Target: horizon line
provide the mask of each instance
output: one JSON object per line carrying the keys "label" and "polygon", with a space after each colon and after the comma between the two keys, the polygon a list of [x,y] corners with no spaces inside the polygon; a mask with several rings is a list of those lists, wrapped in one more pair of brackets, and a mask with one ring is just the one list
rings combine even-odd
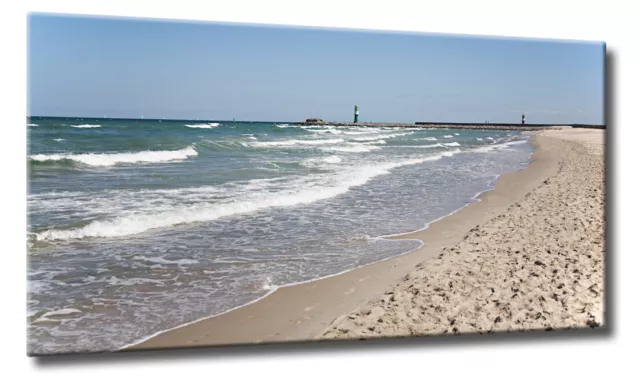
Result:
{"label": "horizon line", "polygon": [[[70,119],[105,120],[125,120],[148,121],[172,121],[195,122],[207,122],[252,123],[304,123],[304,121],[266,121],[254,120],[200,119],[176,118],[143,118],[121,117],[100,117],[66,116],[42,115],[27,115],[26,119],[43,118],[54,118],[59,119],[63,118]],[[441,121],[437,122],[433,121],[397,122],[385,122],[361,121],[362,124],[411,124],[415,125],[420,124],[443,124],[482,125],[486,124],[493,125],[521,125],[519,121],[509,122],[492,122],[488,121],[480,122],[449,122]],[[524,126],[533,126],[537,125],[550,126],[577,126],[581,125],[594,126],[606,126],[606,123],[577,123],[529,123]],[[353,124],[351,121],[323,121],[324,124],[338,123]]]}

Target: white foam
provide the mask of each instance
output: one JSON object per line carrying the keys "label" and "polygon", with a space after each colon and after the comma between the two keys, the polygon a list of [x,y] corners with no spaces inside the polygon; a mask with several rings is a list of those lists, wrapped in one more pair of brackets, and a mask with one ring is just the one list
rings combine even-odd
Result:
{"label": "white foam", "polygon": [[297,147],[301,145],[304,146],[315,146],[329,144],[335,144],[344,142],[344,139],[337,139],[315,140],[299,140],[296,139],[292,140],[281,141],[259,142],[254,142],[249,144],[249,146],[254,147],[264,148],[271,147]]}
{"label": "white foam", "polygon": [[339,157],[334,155],[330,156],[324,157],[316,157],[304,160],[302,163],[304,166],[311,167],[316,167],[321,166],[325,164],[337,164],[341,162],[343,160]]}
{"label": "white foam", "polygon": [[275,126],[279,128],[285,128],[292,127],[288,124],[276,124]]}
{"label": "white foam", "polygon": [[347,130],[342,132],[343,134],[352,136],[356,136],[372,134],[379,134],[384,132],[383,130],[377,129],[368,129],[362,130],[364,129],[360,129],[356,130]]}
{"label": "white foam", "polygon": [[453,136],[451,135],[444,135],[443,138],[453,138]]}
{"label": "white foam", "polygon": [[29,123],[27,123],[26,126],[39,126],[37,124]]}
{"label": "white foam", "polygon": [[71,125],[71,127],[78,128],[98,128],[102,126],[100,125],[83,124],[81,125]]}
{"label": "white foam", "polygon": [[168,264],[187,265],[196,264],[200,262],[198,260],[190,259],[182,259],[173,261],[171,260],[167,260],[161,257],[153,257],[135,256],[132,260],[151,262],[157,264]]}
{"label": "white foam", "polygon": [[366,152],[370,152],[381,148],[377,146],[372,146],[365,144],[354,144],[347,146],[338,146],[326,148],[322,148],[322,150],[334,152],[362,153]]}
{"label": "white foam", "polygon": [[162,280],[143,278],[125,278],[123,279],[113,276],[112,275],[109,279],[104,281],[106,283],[112,286],[129,286],[143,284],[154,284],[157,286],[164,287],[165,283]]}
{"label": "white foam", "polygon": [[452,151],[448,151],[441,154],[444,157],[450,157],[461,152],[461,150],[457,149],[456,149]]}
{"label": "white foam", "polygon": [[75,313],[81,313],[81,311],[73,308],[66,308],[62,309],[48,312],[41,316],[39,319],[46,319],[52,316],[58,316],[67,315]]}
{"label": "white foam", "polygon": [[508,142],[504,143],[494,144],[477,148],[470,150],[473,152],[482,153],[486,153],[498,150],[502,150],[509,149],[510,147],[515,145],[527,143],[527,141],[525,140],[518,140],[516,141]]}
{"label": "white foam", "polygon": [[424,140],[431,141],[436,141],[438,140],[434,137],[426,137],[428,138],[424,138]]}
{"label": "white foam", "polygon": [[393,138],[395,137],[402,136],[410,135],[413,133],[395,133],[391,134],[384,134],[369,136],[350,138],[350,140],[362,142],[365,141],[373,141],[377,140]]}
{"label": "white foam", "polygon": [[198,155],[196,150],[191,146],[183,149],[170,151],[145,151],[134,153],[110,153],[98,154],[94,153],[82,154],[40,154],[28,157],[36,161],[57,161],[67,159],[93,166],[112,166],[116,164],[137,163],[161,163],[170,161],[183,160],[189,157]]}
{"label": "white foam", "polygon": [[276,289],[277,287],[272,282],[272,281],[271,277],[266,277],[261,286],[261,289],[266,291],[270,291]]}
{"label": "white foam", "polygon": [[269,191],[265,189],[256,190],[240,199],[223,203],[208,202],[180,206],[167,210],[142,214],[126,214],[116,218],[94,221],[80,228],[58,230],[54,228],[36,233],[36,239],[42,241],[80,239],[90,237],[119,237],[137,234],[153,229],[191,223],[213,221],[224,217],[249,213],[274,207],[287,207],[312,203],[321,200],[328,199],[347,192],[353,187],[365,184],[372,178],[389,173],[391,169],[403,166],[438,160],[443,157],[448,157],[458,153],[458,151],[450,151],[423,158],[411,159],[399,162],[368,165],[334,174],[312,175],[291,183],[285,188],[275,191]]}
{"label": "white foam", "polygon": [[221,124],[219,123],[208,123],[204,124],[189,124],[183,125],[186,127],[193,128],[197,128],[206,129],[218,127]]}
{"label": "white foam", "polygon": [[310,132],[312,132],[316,134],[342,134],[344,133],[340,130],[337,130],[333,128],[327,129],[317,129],[319,130],[311,129],[306,129],[306,128],[303,130]]}
{"label": "white foam", "polygon": [[443,143],[444,146],[451,147],[458,147],[461,145],[457,142],[451,142],[449,143]]}
{"label": "white foam", "polygon": [[360,143],[364,145],[371,145],[382,144],[386,144],[386,141],[384,140],[376,140],[378,141],[374,141],[360,142]]}
{"label": "white foam", "polygon": [[437,144],[425,145],[404,145],[394,146],[392,147],[409,148],[430,148],[445,147],[445,145],[444,144],[436,143]]}
{"label": "white foam", "polygon": [[66,141],[66,139],[58,138],[54,139],[53,140],[57,142]]}
{"label": "white foam", "polygon": [[454,133],[455,136],[459,136],[459,133]]}

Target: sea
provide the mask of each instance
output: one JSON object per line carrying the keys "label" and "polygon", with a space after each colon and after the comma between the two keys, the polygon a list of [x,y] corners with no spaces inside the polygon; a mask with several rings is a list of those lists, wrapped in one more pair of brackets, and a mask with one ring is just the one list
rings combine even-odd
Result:
{"label": "sea", "polygon": [[442,129],[370,125],[355,127],[332,125],[305,126],[281,122],[184,121],[30,117],[27,124],[28,148],[27,244],[28,248],[27,350],[31,355],[112,351],[140,342],[155,334],[254,302],[281,287],[334,275],[420,248],[419,240],[388,240],[383,237],[417,231],[477,200],[480,193],[492,189],[498,176],[527,167],[533,150],[526,134],[516,131]]}

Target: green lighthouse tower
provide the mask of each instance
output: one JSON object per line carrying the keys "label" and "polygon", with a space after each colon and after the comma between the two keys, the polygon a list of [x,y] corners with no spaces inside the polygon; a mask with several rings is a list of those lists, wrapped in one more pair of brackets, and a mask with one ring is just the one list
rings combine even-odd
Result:
{"label": "green lighthouse tower", "polygon": [[359,115],[358,107],[356,104],[354,107],[354,123],[358,123],[358,119]]}

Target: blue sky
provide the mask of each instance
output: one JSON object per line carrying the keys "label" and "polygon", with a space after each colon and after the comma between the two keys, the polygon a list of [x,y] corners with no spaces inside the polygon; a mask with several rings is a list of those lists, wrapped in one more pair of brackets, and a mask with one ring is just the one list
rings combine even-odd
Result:
{"label": "blue sky", "polygon": [[392,122],[439,121],[452,122],[518,122],[525,111],[528,123],[604,123],[604,43],[508,39],[325,29],[309,29],[195,22],[176,22],[135,19],[80,17],[33,14],[29,16],[28,59],[28,115],[158,118],[221,120],[297,121],[313,116],[332,121],[351,121],[354,104],[359,104],[361,121]]}

